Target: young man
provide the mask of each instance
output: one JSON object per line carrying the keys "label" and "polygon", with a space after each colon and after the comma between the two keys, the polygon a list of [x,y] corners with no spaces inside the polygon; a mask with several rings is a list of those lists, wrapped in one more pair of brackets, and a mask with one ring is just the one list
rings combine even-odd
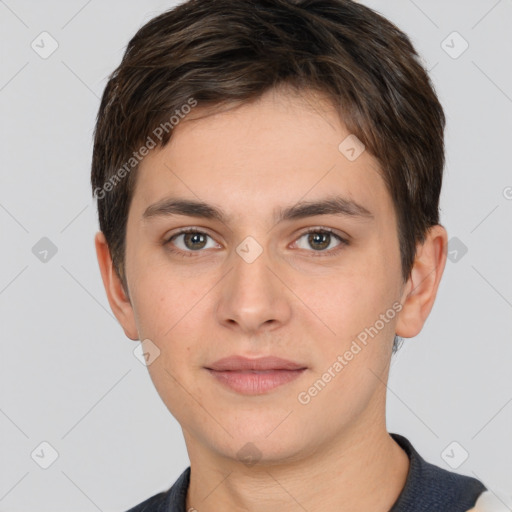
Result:
{"label": "young man", "polygon": [[431,311],[446,261],[447,233],[439,223],[438,208],[444,162],[444,115],[432,85],[407,36],[373,10],[348,0],[191,0],[149,21],[131,40],[120,66],[111,76],[102,98],[95,134],[92,175],[101,231],[94,240],[109,304],[130,340],[141,340],[151,378],[162,399],[182,428],[191,464],[168,491],[149,498],[131,511],[282,511],[462,512],[471,509],[486,489],[478,480],[446,471],[424,461],[405,437],[387,432],[385,418],[386,385],[391,358],[399,337],[416,337]]}

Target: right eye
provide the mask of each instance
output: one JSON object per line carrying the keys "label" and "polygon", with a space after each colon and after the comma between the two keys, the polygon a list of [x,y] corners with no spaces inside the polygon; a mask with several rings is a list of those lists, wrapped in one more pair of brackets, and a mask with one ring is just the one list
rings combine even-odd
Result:
{"label": "right eye", "polygon": [[[191,256],[193,252],[199,252],[203,249],[214,248],[218,246],[207,233],[194,229],[188,228],[179,231],[179,232],[172,235],[164,244],[167,245],[177,247],[177,250],[171,247],[168,248],[173,252],[190,253],[186,256]],[[210,245],[208,245],[208,239],[210,239]]]}

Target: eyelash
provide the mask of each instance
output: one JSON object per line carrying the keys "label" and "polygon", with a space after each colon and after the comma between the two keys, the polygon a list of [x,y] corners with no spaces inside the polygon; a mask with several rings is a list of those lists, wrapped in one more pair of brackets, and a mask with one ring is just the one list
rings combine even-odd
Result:
{"label": "eyelash", "polygon": [[[311,257],[327,257],[335,255],[346,246],[348,246],[349,242],[329,228],[314,228],[300,234],[296,241],[308,234],[328,234],[335,237],[340,243],[339,245],[334,248],[327,251],[306,251],[312,253]],[[199,230],[195,228],[184,228],[162,242],[170,252],[179,256],[186,257],[192,257],[196,253],[202,252],[201,250],[195,251],[184,251],[172,248],[172,241],[179,236],[183,234],[196,233],[205,235],[212,238],[208,233]]]}

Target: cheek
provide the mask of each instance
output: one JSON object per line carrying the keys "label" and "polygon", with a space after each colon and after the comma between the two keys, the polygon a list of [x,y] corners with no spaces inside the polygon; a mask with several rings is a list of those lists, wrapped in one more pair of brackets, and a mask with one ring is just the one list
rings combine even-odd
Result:
{"label": "cheek", "polygon": [[209,307],[209,301],[204,297],[205,293],[211,286],[198,286],[197,282],[171,271],[169,266],[143,265],[134,284],[134,293],[132,299],[138,331],[141,339],[149,339],[157,345],[161,353],[160,360],[172,372],[181,373],[192,357],[200,353],[195,345],[204,338],[201,331],[204,327],[206,318],[211,318],[211,313],[205,309]]}
{"label": "cheek", "polygon": [[342,269],[338,272],[333,272],[328,276],[311,280],[307,278],[297,281],[294,289],[299,297],[304,297],[304,305],[309,311],[307,315],[308,320],[316,317],[314,326],[323,324],[328,334],[327,326],[338,336],[344,337],[354,335],[358,329],[364,328],[370,320],[374,321],[382,311],[391,306],[393,295],[383,277],[384,271],[375,267],[375,263],[369,258],[360,259],[357,267],[352,266],[349,270]]}
{"label": "cheek", "polygon": [[135,288],[135,292],[132,296],[132,303],[140,336],[145,338],[156,339],[162,336],[162,333],[167,331],[175,322],[173,313],[174,309],[169,309],[169,303],[173,301],[173,294],[172,289],[168,289],[162,281],[150,278],[141,279],[141,284]]}
{"label": "cheek", "polygon": [[190,408],[190,393],[199,397],[192,368],[196,366],[195,356],[200,352],[194,340],[201,339],[197,332],[203,312],[197,293],[188,293],[176,279],[166,278],[153,269],[141,275],[133,301],[136,320],[141,340],[148,339],[155,345],[158,354],[147,368],[155,388],[172,414],[181,420]]}
{"label": "cheek", "polygon": [[159,346],[162,352],[169,352],[172,347],[173,352],[185,350],[192,336],[197,327],[197,306],[193,307],[196,301],[190,300],[181,293],[167,291],[163,295],[160,282],[159,289],[155,289],[153,294],[149,291],[137,296],[135,309],[139,335],[152,340]]}
{"label": "cheek", "polygon": [[[303,329],[317,344],[322,345],[322,362],[328,367],[338,355],[343,354],[353,346],[355,351],[359,350],[352,344],[356,340],[362,349],[354,359],[367,366],[386,357],[390,345],[389,340],[393,339],[396,320],[396,310],[392,306],[398,306],[400,270],[398,258],[382,258],[382,251],[386,250],[379,243],[360,251],[360,257],[354,259],[351,265],[312,281],[309,277],[296,282],[297,295],[305,298],[304,303],[307,308],[300,314]],[[353,363],[350,367],[357,367],[359,363]]]}
{"label": "cheek", "polygon": [[169,331],[193,306],[198,299],[197,288],[192,285],[191,279],[184,276],[182,272],[170,265],[162,249],[144,250],[140,248],[127,256],[127,266],[130,278],[129,282],[131,298],[140,335],[146,338],[165,338],[169,335]]}

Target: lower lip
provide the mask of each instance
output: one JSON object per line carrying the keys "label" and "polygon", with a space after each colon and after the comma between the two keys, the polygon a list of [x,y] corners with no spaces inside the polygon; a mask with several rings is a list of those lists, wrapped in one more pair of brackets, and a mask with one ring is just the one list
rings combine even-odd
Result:
{"label": "lower lip", "polygon": [[305,370],[305,368],[298,370],[280,370],[258,371],[218,371],[207,369],[217,380],[231,389],[239,393],[250,395],[254,395],[263,394],[298,378]]}

